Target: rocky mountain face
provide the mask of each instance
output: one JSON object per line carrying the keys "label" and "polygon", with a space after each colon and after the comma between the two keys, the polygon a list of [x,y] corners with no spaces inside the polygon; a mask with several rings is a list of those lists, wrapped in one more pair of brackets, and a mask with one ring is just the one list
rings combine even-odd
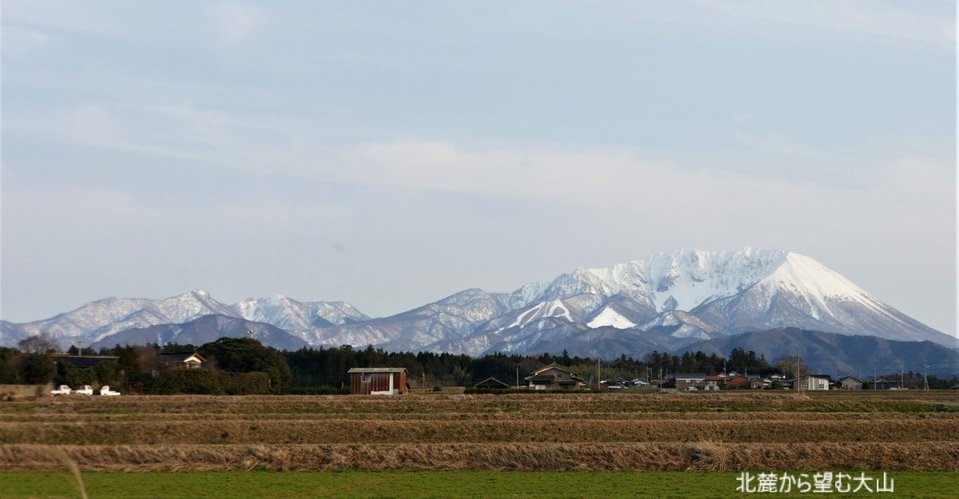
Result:
{"label": "rocky mountain face", "polygon": [[[624,354],[637,356],[651,350],[673,351],[698,342],[754,331],[791,327],[848,335],[867,335],[897,341],[928,341],[956,349],[957,339],[924,325],[885,304],[834,271],[808,257],[791,252],[747,248],[739,251],[717,252],[690,250],[656,254],[647,258],[606,268],[578,269],[547,282],[528,284],[510,293],[490,293],[473,288],[391,317],[369,318],[344,302],[302,302],[281,296],[247,300],[231,305],[220,303],[201,290],[162,300],[109,298],[45,320],[21,324],[2,322],[2,344],[13,344],[22,336],[46,332],[66,345],[81,340],[88,346],[110,335],[137,328],[136,338],[148,337],[142,330],[151,326],[182,324],[210,314],[269,324],[312,346],[371,345],[390,350],[428,350],[479,355],[490,352],[558,353],[565,349],[572,355],[614,357]],[[158,337],[166,341],[183,342],[168,333]]]}

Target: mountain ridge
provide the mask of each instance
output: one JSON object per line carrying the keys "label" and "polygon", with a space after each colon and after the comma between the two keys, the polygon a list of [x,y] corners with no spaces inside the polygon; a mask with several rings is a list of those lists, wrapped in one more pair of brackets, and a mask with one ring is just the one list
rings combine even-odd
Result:
{"label": "mountain ridge", "polygon": [[20,337],[46,332],[64,343],[80,341],[87,345],[126,330],[166,324],[182,324],[210,314],[270,324],[313,346],[368,345],[395,350],[427,350],[478,355],[495,351],[534,353],[528,349],[560,347],[563,342],[608,356],[619,356],[615,349],[635,346],[672,348],[751,331],[790,327],[849,335],[866,334],[892,340],[931,341],[954,349],[959,343],[957,338],[935,330],[885,304],[849,280],[811,258],[788,251],[747,248],[737,251],[682,250],[600,268],[578,268],[548,281],[529,283],[507,293],[491,293],[473,287],[390,317],[370,318],[346,302],[303,302],[281,295],[247,299],[231,305],[219,302],[203,289],[159,300],[119,298],[105,298],[44,320],[18,324],[0,320],[1,344],[15,344]]}

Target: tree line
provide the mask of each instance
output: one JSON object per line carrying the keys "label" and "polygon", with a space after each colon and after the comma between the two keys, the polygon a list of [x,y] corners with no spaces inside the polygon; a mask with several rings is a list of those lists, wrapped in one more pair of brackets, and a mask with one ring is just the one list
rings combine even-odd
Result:
{"label": "tree line", "polygon": [[[739,348],[733,349],[728,357],[698,351],[675,354],[653,351],[638,359],[624,355],[610,361],[569,355],[565,350],[560,354],[525,355],[496,353],[476,358],[460,354],[425,352],[390,352],[371,346],[359,349],[346,345],[338,347],[306,347],[293,351],[279,351],[251,338],[222,338],[200,346],[175,344],[113,347],[98,350],[70,348],[68,354],[112,356],[117,358],[87,367],[78,367],[67,361],[55,362],[56,342],[41,336],[25,339],[16,349],[0,348],[0,383],[29,384],[66,384],[72,387],[109,385],[128,392],[146,394],[197,393],[201,394],[310,393],[336,393],[345,391],[349,385],[348,370],[354,367],[402,367],[407,369],[413,387],[469,386],[489,377],[494,377],[510,385],[522,384],[522,379],[538,368],[554,363],[567,367],[585,378],[620,381],[668,379],[672,374],[690,372],[713,374],[736,371],[741,374],[771,375],[777,373],[792,377],[809,372],[796,357],[783,357],[769,362],[761,355]],[[185,369],[163,359],[165,353],[196,351],[208,361],[203,369]],[[929,376],[929,388],[948,388],[957,382]]]}

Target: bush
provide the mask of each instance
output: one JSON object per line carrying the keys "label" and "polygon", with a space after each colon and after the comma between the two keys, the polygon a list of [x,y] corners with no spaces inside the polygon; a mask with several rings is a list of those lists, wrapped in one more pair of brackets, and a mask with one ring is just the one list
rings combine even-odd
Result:
{"label": "bush", "polygon": [[164,393],[178,393],[201,394],[219,395],[224,393],[225,380],[220,371],[209,369],[176,369],[169,374],[169,377],[162,381],[160,391]]}

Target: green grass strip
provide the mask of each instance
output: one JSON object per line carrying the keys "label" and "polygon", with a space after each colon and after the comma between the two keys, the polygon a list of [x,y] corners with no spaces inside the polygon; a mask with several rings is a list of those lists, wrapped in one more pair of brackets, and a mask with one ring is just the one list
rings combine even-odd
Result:
{"label": "green grass strip", "polygon": [[[750,497],[897,497],[952,498],[959,489],[959,474],[932,472],[897,472],[888,474],[895,482],[895,493],[825,494],[736,494],[738,473],[648,472],[436,472],[222,472],[84,473],[83,478],[89,498],[198,498],[268,497],[272,499],[310,497],[630,497],[684,498],[741,496]],[[74,476],[64,473],[15,472],[0,474],[0,498],[51,497],[81,497]],[[878,477],[881,473],[867,471],[867,475]]]}

